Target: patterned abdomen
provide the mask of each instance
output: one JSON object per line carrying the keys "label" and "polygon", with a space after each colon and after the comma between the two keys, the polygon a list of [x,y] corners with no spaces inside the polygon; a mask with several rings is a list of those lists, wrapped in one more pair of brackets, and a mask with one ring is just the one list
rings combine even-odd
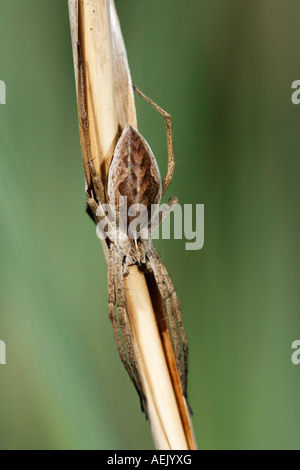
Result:
{"label": "patterned abdomen", "polygon": [[109,202],[114,205],[117,211],[119,211],[119,202],[120,196],[127,197],[127,207],[129,208],[135,204],[143,204],[147,209],[150,218],[151,213],[151,204],[159,204],[161,197],[162,190],[160,173],[154,156],[148,144],[138,131],[128,124],[123,131],[121,136],[117,144],[109,171],[108,182],[108,192]]}

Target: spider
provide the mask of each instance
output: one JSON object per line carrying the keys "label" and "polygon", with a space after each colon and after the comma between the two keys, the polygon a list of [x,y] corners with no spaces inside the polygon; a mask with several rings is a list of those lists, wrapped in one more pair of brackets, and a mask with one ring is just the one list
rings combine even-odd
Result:
{"label": "spider", "polygon": [[[122,198],[127,198],[129,206],[137,204],[147,208],[149,215],[152,204],[158,205],[173,178],[175,164],[173,151],[172,128],[171,116],[140,91],[137,87],[133,86],[134,90],[157,110],[165,119],[167,131],[168,159],[168,168],[166,176],[161,180],[159,169],[154,155],[150,147],[142,135],[130,124],[125,126],[117,143],[108,173],[107,189],[95,171],[90,146],[87,112],[86,91],[84,66],[81,58],[80,49],[78,45],[79,69],[79,105],[80,123],[83,133],[83,146],[90,169],[91,177],[91,187],[87,204],[87,211],[97,224],[104,221],[108,228],[106,241],[109,253],[108,258],[108,296],[109,318],[112,324],[114,334],[121,359],[140,397],[142,408],[146,413],[146,401],[134,351],[131,335],[127,321],[126,306],[123,277],[127,275],[129,266],[137,264],[145,274],[152,273],[162,299],[165,304],[177,367],[184,396],[187,397],[188,345],[182,319],[179,301],[169,275],[152,242],[150,236],[145,238],[140,237],[137,232],[131,236],[119,227],[113,227],[103,207],[106,201],[105,194],[109,203],[113,208],[118,222]],[[150,235],[155,230],[173,208],[178,201],[176,197],[172,197],[168,202],[166,207],[153,218],[147,215],[146,225],[150,227]],[[128,215],[126,228],[131,220]]]}

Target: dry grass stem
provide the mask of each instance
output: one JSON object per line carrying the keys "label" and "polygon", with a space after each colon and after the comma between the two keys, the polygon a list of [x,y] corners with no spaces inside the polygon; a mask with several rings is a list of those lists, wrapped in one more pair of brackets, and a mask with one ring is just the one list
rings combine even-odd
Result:
{"label": "dry grass stem", "polygon": [[[135,107],[131,80],[124,43],[113,0],[69,0],[69,6],[75,74],[78,94],[78,62],[77,41],[80,41],[82,57],[85,68],[88,120],[91,150],[95,173],[106,184],[108,171],[118,137],[126,124],[130,123],[137,127]],[[144,274],[135,266],[129,266],[129,275],[124,278],[128,322],[134,342],[135,353],[146,396],[147,407],[152,433],[156,448],[161,449],[192,449],[196,448],[186,404],[182,392],[175,362],[171,339],[167,329],[166,316],[160,296],[153,280],[147,281]],[[92,182],[90,161],[87,161],[82,129],[80,131],[86,183],[86,193],[90,194]],[[107,246],[105,240],[102,244],[107,255]]]}

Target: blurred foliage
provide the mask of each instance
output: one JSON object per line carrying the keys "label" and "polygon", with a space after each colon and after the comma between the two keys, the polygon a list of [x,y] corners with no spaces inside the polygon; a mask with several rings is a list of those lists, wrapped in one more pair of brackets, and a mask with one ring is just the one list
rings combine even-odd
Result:
{"label": "blurred foliage", "polygon": [[[300,108],[291,104],[291,82],[300,78],[299,39],[300,1],[183,0],[116,0],[134,82],[173,116],[177,172],[167,195],[177,195],[182,203],[205,203],[205,247],[197,252],[184,250],[184,241],[156,241],[178,292],[190,345],[189,395],[194,412],[193,422],[200,449],[299,448],[300,434],[299,370],[291,362],[291,342],[300,337],[299,294],[299,191]],[[67,2],[60,0],[0,0],[0,77],[7,85],[7,105],[0,105],[0,189],[1,201],[0,338],[7,344],[7,366],[0,366],[0,449],[124,449],[153,448],[148,425],[140,411],[138,398],[120,362],[107,313],[106,264],[92,224],[84,212],[85,196],[79,139]],[[163,120],[137,96],[139,128],[152,147],[163,173],[166,167],[166,140]]]}

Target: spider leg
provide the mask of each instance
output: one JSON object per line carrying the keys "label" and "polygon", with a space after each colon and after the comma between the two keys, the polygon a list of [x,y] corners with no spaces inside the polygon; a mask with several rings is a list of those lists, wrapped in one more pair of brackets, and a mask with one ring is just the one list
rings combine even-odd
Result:
{"label": "spider leg", "polygon": [[126,355],[119,330],[115,311],[116,295],[116,290],[114,269],[113,267],[115,262],[114,257],[114,253],[111,248],[109,252],[108,275],[108,295],[109,317],[110,321],[112,324],[114,334],[117,344],[119,353],[122,361],[131,379],[136,387],[135,381],[128,363]]}
{"label": "spider leg", "polygon": [[[180,304],[173,285],[166,268],[161,260],[154,247],[153,246],[149,255],[149,260],[157,285],[163,300],[166,304],[168,317],[170,322],[171,331],[173,339],[175,356],[177,367],[184,395],[187,397],[187,385],[188,363],[188,344],[182,320]],[[181,343],[182,345],[184,360],[182,363]]]}
{"label": "spider leg", "polygon": [[[108,237],[110,241],[114,241],[116,231],[115,224],[115,220],[111,221],[105,212],[105,209],[101,203],[99,204],[92,198],[87,198],[87,204],[86,211],[88,214],[96,224],[98,229],[103,237],[105,233],[107,238]],[[101,227],[99,227],[99,222],[101,222]],[[105,223],[103,225],[103,219]],[[107,227],[106,229],[103,227]]]}
{"label": "spider leg", "polygon": [[123,256],[115,251],[114,247],[112,245],[112,250],[114,250],[114,259],[113,266],[115,279],[116,297],[116,301],[118,316],[118,321],[124,342],[126,351],[128,356],[127,365],[126,369],[140,397],[142,409],[147,415],[146,408],[146,402],[144,390],[138,369],[137,362],[132,339],[132,335],[129,326],[125,299],[123,277],[123,265],[122,267]]}
{"label": "spider leg", "polygon": [[[145,399],[140,381],[136,376],[140,377],[131,362],[129,363],[126,353],[130,356],[129,349],[133,347],[128,345],[128,331],[125,331],[126,327],[124,324],[122,308],[118,306],[118,321],[116,315],[115,306],[116,302],[120,301],[120,295],[116,293],[120,290],[120,287],[117,280],[115,267],[116,263],[114,246],[112,244],[109,252],[108,275],[108,294],[109,318],[113,328],[113,331],[121,360],[137,392],[140,398],[142,411],[145,411]],[[120,333],[118,323],[119,323],[122,335]],[[124,340],[123,344],[122,337]]]}
{"label": "spider leg", "polygon": [[[91,151],[91,144],[90,140],[88,116],[87,110],[86,77],[85,69],[82,57],[80,42],[77,43],[78,57],[78,102],[79,124],[82,131],[82,142],[83,158],[88,185],[92,187],[93,194],[100,204],[105,201],[105,191],[103,182],[100,176],[97,175]],[[90,177],[92,181],[88,181],[89,177]]]}
{"label": "spider leg", "polygon": [[178,201],[177,197],[173,196],[168,201],[164,208],[157,213],[159,214],[156,215],[151,223],[151,235],[165,219],[173,209],[178,202]]}
{"label": "spider leg", "polygon": [[[122,269],[122,257],[116,251],[113,243],[111,243],[109,248],[108,263],[108,302],[109,318],[113,328],[113,331],[121,360],[130,378],[136,389],[140,399],[142,411],[146,412],[146,402],[140,377],[136,365],[136,361],[130,333],[126,316],[126,305],[124,295],[124,289]],[[97,224],[102,216],[106,221],[108,225],[108,232],[112,231],[111,225],[105,213],[101,213],[101,206],[94,199],[90,198],[87,201],[87,211]],[[116,316],[115,306],[117,303],[118,319]]]}
{"label": "spider leg", "polygon": [[169,114],[155,103],[142,92],[133,84],[133,89],[147,102],[153,106],[165,119],[167,132],[168,157],[168,168],[167,173],[162,182],[162,195],[163,195],[171,182],[174,174],[175,166],[173,146],[172,127],[172,120],[170,114]]}

